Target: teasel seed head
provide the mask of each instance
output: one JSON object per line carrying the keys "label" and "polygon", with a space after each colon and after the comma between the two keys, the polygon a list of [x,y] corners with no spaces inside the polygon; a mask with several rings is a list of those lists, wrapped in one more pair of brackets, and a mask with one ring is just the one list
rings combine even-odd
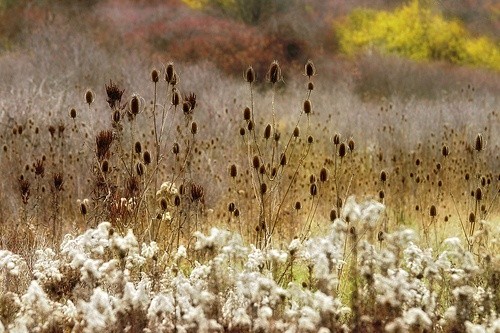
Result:
{"label": "teasel seed head", "polygon": [[330,221],[333,222],[337,219],[337,213],[336,209],[331,209],[330,214]]}
{"label": "teasel seed head", "polygon": [[324,182],[323,183],[327,181],[328,179],[328,171],[324,166],[320,171],[320,182]]}
{"label": "teasel seed head", "polygon": [[194,135],[196,135],[198,130],[198,126],[196,122],[192,122],[191,125],[191,133]]}
{"label": "teasel seed head", "polygon": [[387,180],[387,172],[386,174],[385,170],[382,170],[380,174],[380,180],[385,183]]}
{"label": "teasel seed head", "polygon": [[177,73],[178,72],[174,72],[174,74],[172,80],[170,81],[170,85],[175,86],[179,83],[180,79],[179,81],[179,77]]}
{"label": "teasel seed head", "polygon": [[301,209],[302,207],[301,203],[300,201],[296,201],[294,207],[296,211],[297,209],[297,211]]}
{"label": "teasel seed head", "polygon": [[275,179],[274,178],[276,177],[277,173],[277,169],[276,167],[272,167],[271,170],[271,178]]}
{"label": "teasel seed head", "polygon": [[159,80],[159,72],[155,69],[153,69],[151,73],[151,79],[153,83],[157,83]]}
{"label": "teasel seed head", "polygon": [[246,130],[244,128],[240,128],[239,132],[240,136],[244,136],[246,134]]}
{"label": "teasel seed head", "polygon": [[179,195],[176,195],[174,199],[174,204],[176,207],[180,206],[181,202],[181,199]]}
{"label": "teasel seed head", "polygon": [[105,159],[101,164],[101,171],[105,174],[109,172],[110,171],[109,164],[108,160]]}
{"label": "teasel seed head", "polygon": [[295,138],[299,137],[300,133],[300,131],[299,127],[295,127],[293,131],[293,135]]}
{"label": "teasel seed head", "polygon": [[274,84],[280,81],[282,81],[282,77],[281,68],[278,62],[279,61],[274,60],[271,64],[267,73],[266,77],[268,82]]}
{"label": "teasel seed head", "polygon": [[342,142],[339,146],[339,157],[341,158],[345,157],[347,151],[346,150],[346,146],[344,142]]}
{"label": "teasel seed head", "polygon": [[252,160],[252,162],[253,168],[257,170],[260,166],[260,158],[256,155],[255,155]]}
{"label": "teasel seed head", "polygon": [[30,191],[31,183],[26,179],[22,176],[18,179],[20,191],[21,193],[21,197],[24,205],[27,205],[30,195]]}
{"label": "teasel seed head", "polygon": [[380,242],[384,241],[385,237],[385,233],[383,231],[379,231],[377,235],[377,238],[379,242]]}
{"label": "teasel seed head", "polygon": [[437,215],[437,211],[435,205],[431,205],[429,212],[429,214],[431,217],[435,217]]}
{"label": "teasel seed head", "polygon": [[180,103],[180,94],[177,88],[172,88],[172,92],[171,103],[174,107],[177,107]]}
{"label": "teasel seed head", "polygon": [[191,105],[189,101],[183,101],[182,106],[182,110],[184,114],[184,115],[188,115],[190,114],[192,109],[191,110]]}
{"label": "teasel seed head", "polygon": [[271,134],[272,128],[270,124],[267,124],[266,128],[265,126],[264,135],[264,139],[268,140],[270,138]]}
{"label": "teasel seed head", "polygon": [[479,133],[476,137],[475,144],[475,150],[479,152],[483,150],[484,148],[484,146],[482,134]]}
{"label": "teasel seed head", "polygon": [[449,148],[447,145],[443,145],[442,150],[442,155],[445,157],[449,156],[450,153]]}
{"label": "teasel seed head", "polygon": [[168,207],[168,204],[166,199],[165,198],[161,198],[160,203],[160,207],[162,211],[166,211]]}
{"label": "teasel seed head", "polygon": [[308,144],[312,144],[314,142],[314,138],[310,135],[311,136],[308,136],[307,140]]}
{"label": "teasel seed head", "polygon": [[333,142],[335,145],[339,145],[340,143],[340,141],[341,137],[339,133],[335,133],[333,138]]}
{"label": "teasel seed head", "polygon": [[240,210],[237,208],[236,207],[233,213],[233,214],[237,219],[240,215]]}
{"label": "teasel seed head", "polygon": [[75,119],[77,115],[77,111],[73,108],[72,108],[69,113],[71,118],[74,119]]}
{"label": "teasel seed head", "polygon": [[274,140],[275,142],[279,142],[281,135],[279,131],[275,131],[274,134]]}
{"label": "teasel seed head", "polygon": [[96,137],[96,144],[97,150],[96,154],[98,158],[99,162],[100,161],[105,158],[108,154],[110,148],[113,141],[113,135],[112,131],[108,130],[102,130]]}
{"label": "teasel seed head", "polygon": [[140,110],[140,100],[138,96],[137,95],[133,95],[131,99],[129,105],[130,113],[135,116],[135,115],[139,114]]}
{"label": "teasel seed head", "polygon": [[63,175],[62,173],[54,173],[53,176],[53,183],[55,190],[59,192],[63,190],[64,189],[63,186],[64,182]]}
{"label": "teasel seed head", "polygon": [[150,164],[151,162],[151,156],[150,152],[146,150],[147,151],[144,151],[143,155],[143,159],[144,163],[146,166]]}
{"label": "teasel seed head", "polygon": [[314,83],[312,82],[308,82],[307,87],[307,88],[309,91],[313,91],[314,89]]}
{"label": "teasel seed head", "polygon": [[262,175],[266,174],[267,171],[265,166],[263,163],[259,168],[259,173]]}
{"label": "teasel seed head", "polygon": [[308,98],[306,101],[305,99],[303,106],[303,110],[306,115],[309,115],[311,113],[312,109],[312,104],[310,100]]}
{"label": "teasel seed head", "polygon": [[136,167],[136,171],[137,175],[141,177],[142,176],[144,175],[144,166],[141,161],[137,162]]}
{"label": "teasel seed head", "polygon": [[308,60],[305,66],[305,75],[309,77],[310,80],[312,76],[316,75],[316,69],[312,61],[310,60]]}
{"label": "teasel seed head", "polygon": [[311,184],[312,184],[316,182],[316,176],[313,174],[311,174],[309,178],[310,185]]}
{"label": "teasel seed head", "polygon": [[382,201],[385,197],[385,193],[384,190],[380,190],[379,193],[379,197]]}
{"label": "teasel seed head", "polygon": [[93,103],[94,99],[94,94],[92,90],[88,89],[85,94],[85,99],[86,103],[90,106]]}
{"label": "teasel seed head", "polygon": [[254,128],[254,123],[251,119],[248,123],[247,128],[250,133]]}
{"label": "teasel seed head", "polygon": [[476,220],[474,212],[471,212],[469,215],[469,219],[468,219],[470,223],[474,223]]}
{"label": "teasel seed head", "polygon": [[165,81],[169,84],[171,83],[174,77],[174,72],[175,74],[173,63],[171,62],[167,64],[165,74]]}
{"label": "teasel seed head", "polygon": [[281,153],[280,158],[280,165],[283,167],[287,165],[287,158],[285,153]]}
{"label": "teasel seed head", "polygon": [[230,167],[229,171],[230,177],[235,178],[237,175],[237,166],[234,164],[233,163]]}
{"label": "teasel seed head", "polygon": [[483,197],[482,191],[480,187],[478,187],[475,192],[475,199],[476,201],[480,201],[484,198]]}
{"label": "teasel seed head", "polygon": [[262,195],[266,194],[267,190],[267,184],[265,183],[261,183],[260,187],[260,191],[261,195]]}
{"label": "teasel seed head", "polygon": [[245,121],[249,121],[251,118],[251,111],[249,107],[245,107],[244,111],[243,112],[243,117]]}
{"label": "teasel seed head", "polygon": [[138,140],[136,143],[135,141],[134,149],[136,154],[141,154],[142,150],[142,146],[140,142]]}
{"label": "teasel seed head", "polygon": [[312,197],[313,195],[313,197],[317,195],[318,188],[317,187],[316,183],[312,183],[310,186],[310,193]]}
{"label": "teasel seed head", "polygon": [[114,123],[119,123],[121,119],[121,114],[119,110],[116,110],[113,112],[112,119]]}
{"label": "teasel seed head", "polygon": [[355,143],[353,139],[351,139],[353,138],[349,139],[348,144],[349,149],[352,153],[354,151],[355,147]]}
{"label": "teasel seed head", "polygon": [[249,66],[245,72],[245,81],[251,84],[256,80],[255,72],[252,66]]}
{"label": "teasel seed head", "polygon": [[80,204],[80,211],[81,215],[85,216],[86,214],[87,216],[87,206],[85,202],[86,201],[82,201]]}
{"label": "teasel seed head", "polygon": [[228,211],[232,213],[233,211],[234,213],[235,207],[236,209],[234,202],[230,202],[232,203],[229,203],[228,207]]}
{"label": "teasel seed head", "polygon": [[35,177],[39,176],[42,178],[44,177],[44,173],[45,169],[44,164],[44,160],[42,159],[37,159],[33,165],[35,176]]}
{"label": "teasel seed head", "polygon": [[180,152],[180,147],[178,143],[176,141],[173,145],[172,151],[174,155],[178,155]]}

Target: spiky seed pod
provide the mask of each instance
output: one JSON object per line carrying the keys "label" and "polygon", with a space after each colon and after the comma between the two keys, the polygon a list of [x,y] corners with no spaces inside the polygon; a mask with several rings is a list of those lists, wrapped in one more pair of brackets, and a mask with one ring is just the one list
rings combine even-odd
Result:
{"label": "spiky seed pod", "polygon": [[[49,132],[51,136],[51,137],[55,137],[54,136],[56,130],[54,126],[50,125],[48,128]],[[17,134],[17,130],[16,128],[16,132]]]}
{"label": "spiky seed pod", "polygon": [[85,202],[81,202],[80,205],[80,212],[84,217],[87,213],[87,204],[86,206]]}
{"label": "spiky seed pod", "polygon": [[314,138],[312,136],[308,136],[307,140],[308,144],[312,144],[314,142]]}
{"label": "spiky seed pod", "polygon": [[251,84],[256,80],[255,72],[252,66],[249,66],[245,72],[245,81]]}
{"label": "spiky seed pod", "polygon": [[245,121],[249,121],[251,118],[251,111],[249,107],[245,107],[244,111],[243,112],[243,117]]}
{"label": "spiky seed pod", "polygon": [[468,219],[470,223],[474,223],[476,220],[475,215],[472,211],[469,215],[469,219]]}
{"label": "spiky seed pod", "polygon": [[73,119],[75,119],[77,115],[77,111],[73,108],[72,108],[69,113],[70,117]]}
{"label": "spiky seed pod", "polygon": [[267,171],[265,166],[263,163],[259,168],[259,173],[262,175],[266,174]]}
{"label": "spiky seed pod", "polygon": [[257,170],[260,166],[260,158],[256,155],[255,155],[252,160],[252,162],[253,168]]}
{"label": "spiky seed pod", "polygon": [[53,176],[53,185],[56,191],[59,192],[63,190],[64,189],[63,187],[64,181],[62,173],[54,173]]}
{"label": "spiky seed pod", "polygon": [[39,160],[38,158],[35,163],[33,165],[35,176],[39,176],[42,178],[44,177],[44,173],[45,169],[44,164],[44,160]]}
{"label": "spiky seed pod", "polygon": [[274,140],[275,142],[279,142],[281,136],[280,132],[276,131],[274,133]]}
{"label": "spiky seed pod", "polygon": [[265,126],[264,135],[264,139],[268,140],[269,139],[271,135],[271,131],[272,129],[270,124],[267,124],[266,128]]}
{"label": "spiky seed pod", "polygon": [[320,171],[320,182],[324,182],[323,183],[327,181],[328,179],[328,171],[324,166]]}
{"label": "spiky seed pod", "polygon": [[159,72],[155,69],[153,69],[151,73],[151,78],[152,82],[157,83],[159,80]]}
{"label": "spiky seed pod", "polygon": [[144,164],[143,166],[142,162],[137,162],[136,167],[136,172],[138,176],[143,176],[144,174]]}
{"label": "spiky seed pod", "polygon": [[185,193],[185,188],[184,184],[181,184],[179,188],[179,191],[177,191],[181,194],[179,195],[184,195]]}
{"label": "spiky seed pod", "polygon": [[308,82],[307,87],[307,88],[309,91],[313,91],[314,89],[314,83],[312,82]]}
{"label": "spiky seed pod", "polygon": [[234,202],[230,202],[232,203],[229,203],[228,207],[228,211],[232,213],[233,211],[234,213],[235,207],[236,209]]}
{"label": "spiky seed pod", "polygon": [[251,119],[248,123],[247,128],[250,133],[254,128],[254,123]]}
{"label": "spiky seed pod", "polygon": [[382,201],[385,197],[385,193],[384,190],[380,190],[379,193],[379,197]]}
{"label": "spiky seed pod", "polygon": [[233,163],[230,167],[229,171],[230,177],[235,178],[237,175],[237,166],[234,164]]}
{"label": "spiky seed pod", "polygon": [[341,158],[345,157],[346,153],[346,147],[345,143],[342,142],[339,146],[339,157]]}
{"label": "spiky seed pod", "polygon": [[22,197],[23,204],[27,205],[30,195],[30,191],[31,183],[27,180],[25,179],[21,176],[18,181],[21,194],[21,199]]}
{"label": "spiky seed pod", "polygon": [[435,217],[437,215],[437,211],[435,205],[431,205],[429,212],[429,214],[431,217]]}
{"label": "spiky seed pod", "polygon": [[181,202],[181,199],[179,195],[176,195],[174,199],[174,204],[176,207],[180,206]]}
{"label": "spiky seed pod", "polygon": [[92,90],[88,89],[85,94],[85,99],[86,103],[90,106],[93,103],[94,99],[94,92],[93,94]]}
{"label": "spiky seed pod", "polygon": [[233,213],[233,214],[237,219],[240,215],[240,210],[237,208],[236,208]]}
{"label": "spiky seed pod", "polygon": [[168,204],[166,199],[165,198],[161,198],[160,203],[160,207],[162,211],[166,211],[168,207]]}
{"label": "spiky seed pod", "polygon": [[303,110],[306,115],[309,115],[311,113],[312,109],[312,104],[310,100],[308,98],[306,101],[305,99],[303,106]]}
{"label": "spiky seed pod", "polygon": [[268,82],[274,84],[282,80],[282,77],[281,68],[278,62],[279,61],[274,60],[271,64],[267,73],[266,77]]}
{"label": "spiky seed pod", "polygon": [[267,184],[265,183],[261,183],[260,187],[260,191],[261,195],[262,195],[266,194],[267,190]]}
{"label": "spiky seed pod", "polygon": [[343,203],[343,202],[342,198],[338,197],[337,200],[337,207],[340,208],[342,207]]}
{"label": "spiky seed pod", "polygon": [[109,164],[108,160],[104,160],[101,164],[101,171],[105,174],[109,172],[110,168],[109,169]]}
{"label": "spiky seed pod", "polygon": [[313,197],[317,195],[317,191],[318,191],[316,183],[314,183],[310,185],[310,193],[312,197],[313,195]]}
{"label": "spiky seed pod", "polygon": [[177,88],[173,88],[172,91],[171,104],[175,107],[177,107],[180,103],[180,94]]}
{"label": "spiky seed pod", "polygon": [[333,208],[330,212],[330,221],[333,222],[337,219],[337,211],[334,209]]}
{"label": "spiky seed pod", "polygon": [[385,237],[385,233],[383,231],[379,231],[377,235],[377,238],[379,242],[380,242],[384,241]]}
{"label": "spiky seed pod", "polygon": [[305,75],[309,77],[309,79],[316,74],[316,69],[312,61],[310,60],[309,59],[305,65]]}
{"label": "spiky seed pod", "polygon": [[139,114],[140,110],[140,100],[138,96],[134,95],[131,99],[129,104],[130,112],[132,115],[136,115]]}
{"label": "spiky seed pod", "polygon": [[246,130],[244,128],[240,128],[239,134],[242,136],[244,136],[246,134]]}
{"label": "spiky seed pod", "polygon": [[443,145],[442,150],[442,154],[445,158],[446,157],[450,154],[449,147],[447,145]]}
{"label": "spiky seed pod", "polygon": [[386,182],[387,180],[387,173],[384,171],[386,170],[382,170],[380,174],[380,179],[382,182]]}
{"label": "spiky seed pod", "polygon": [[282,167],[286,166],[287,162],[287,158],[285,153],[281,153],[280,158],[280,164]]}
{"label": "spiky seed pod", "polygon": [[197,100],[196,95],[197,94],[191,93],[185,96],[184,97],[184,101],[185,101],[189,102],[191,109],[191,113],[194,110],[197,104]]}
{"label": "spiky seed pod", "polygon": [[200,185],[195,184],[191,184],[190,189],[190,198],[191,202],[199,202],[204,203],[204,194],[205,196],[204,188]]}
{"label": "spiky seed pod", "polygon": [[173,145],[172,151],[174,155],[175,155],[179,154],[180,150],[180,147],[178,143],[176,141]]}
{"label": "spiky seed pod", "polygon": [[309,178],[310,185],[311,184],[316,182],[316,176],[313,174],[311,174]]}
{"label": "spiky seed pod", "polygon": [[171,83],[174,77],[174,72],[175,74],[173,63],[171,62],[166,66],[165,77],[165,81],[169,84]]}
{"label": "spiky seed pod", "polygon": [[466,181],[469,181],[470,177],[470,174],[468,173],[466,173],[464,177]]}
{"label": "spiky seed pod", "polygon": [[476,137],[475,144],[475,150],[479,152],[483,150],[484,148],[484,146],[482,134],[479,133]]}
{"label": "spiky seed pod", "polygon": [[120,89],[117,85],[110,80],[110,84],[109,85],[105,85],[105,89],[107,94],[107,100],[108,104],[112,110],[116,106],[120,104],[122,96],[125,90],[124,89]]}
{"label": "spiky seed pod", "polygon": [[141,154],[142,150],[142,146],[140,142],[138,140],[136,143],[135,141],[134,149],[136,154]]}
{"label": "spiky seed pod", "polygon": [[299,127],[295,127],[293,132],[293,136],[296,138],[299,137],[300,133],[300,131]]}
{"label": "spiky seed pod", "polygon": [[301,209],[302,207],[302,206],[300,201],[296,201],[294,207],[296,211],[297,209],[297,211]]}
{"label": "spiky seed pod", "polygon": [[475,200],[477,201],[481,201],[483,198],[482,192],[481,188],[478,187],[475,192]]}
{"label": "spiky seed pod", "polygon": [[333,138],[333,142],[335,145],[339,145],[340,143],[340,141],[341,137],[339,133],[335,133]]}
{"label": "spiky seed pod", "polygon": [[121,114],[119,110],[115,110],[112,115],[112,119],[114,123],[116,123],[120,122],[121,118]]}
{"label": "spiky seed pod", "polygon": [[182,106],[182,110],[185,115],[189,115],[191,112],[191,103],[190,105],[189,101],[183,101]]}
{"label": "spiky seed pod", "polygon": [[96,154],[98,158],[99,161],[106,157],[113,141],[113,135],[112,131],[108,130],[102,130],[96,137],[96,145],[97,149]]}
{"label": "spiky seed pod", "polygon": [[276,167],[272,167],[271,172],[271,178],[275,178],[277,174],[277,169]]}
{"label": "spiky seed pod", "polygon": [[172,86],[176,86],[179,82],[179,77],[177,73],[178,72],[174,72],[174,74],[172,80],[171,79],[170,83]]}
{"label": "spiky seed pod", "polygon": [[355,143],[353,139],[351,139],[353,138],[349,139],[348,144],[349,149],[352,153],[354,151],[355,147]]}
{"label": "spiky seed pod", "polygon": [[198,126],[196,122],[192,122],[191,127],[191,133],[194,135],[196,135],[198,130]]}
{"label": "spiky seed pod", "polygon": [[143,154],[143,160],[145,165],[149,165],[151,162],[151,155],[149,151],[145,151]]}

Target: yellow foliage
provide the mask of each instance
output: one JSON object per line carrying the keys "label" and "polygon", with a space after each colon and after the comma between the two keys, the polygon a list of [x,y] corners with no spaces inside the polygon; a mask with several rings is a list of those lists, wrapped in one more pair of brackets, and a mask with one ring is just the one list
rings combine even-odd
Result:
{"label": "yellow foliage", "polygon": [[478,38],[472,38],[462,24],[457,21],[446,20],[443,16],[434,12],[428,7],[421,4],[419,0],[413,0],[412,2],[393,11],[378,11],[363,9],[354,10],[345,21],[336,26],[341,51],[348,55],[352,56],[363,50],[374,48],[390,53],[395,53],[414,60],[444,60],[459,64],[477,65],[500,70],[500,50],[499,46],[486,37]]}

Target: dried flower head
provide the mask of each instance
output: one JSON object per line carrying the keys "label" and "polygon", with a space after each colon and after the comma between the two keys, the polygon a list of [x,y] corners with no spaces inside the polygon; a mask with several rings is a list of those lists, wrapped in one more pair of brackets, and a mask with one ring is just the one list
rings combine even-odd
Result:
{"label": "dried flower head", "polygon": [[168,84],[172,84],[171,83],[174,78],[174,76],[175,72],[174,67],[172,62],[171,62],[167,64],[165,72],[165,80]]}
{"label": "dried flower head", "polygon": [[316,69],[312,61],[310,60],[308,60],[305,66],[305,75],[309,77],[310,80],[312,76],[316,75]]}
{"label": "dried flower head", "polygon": [[264,139],[268,140],[270,138],[271,134],[271,132],[272,128],[270,124],[267,124],[264,131]]}
{"label": "dried flower head", "polygon": [[145,151],[143,154],[143,160],[145,165],[149,165],[151,162],[151,156],[149,151]]}
{"label": "dried flower head", "polygon": [[185,101],[189,102],[191,110],[192,111],[194,110],[197,104],[197,101],[196,94],[192,93],[188,93],[190,94],[184,96],[184,101]]}
{"label": "dried flower head", "polygon": [[110,84],[109,85],[105,85],[105,89],[107,94],[107,99],[108,105],[112,108],[119,107],[120,105],[122,96],[125,90],[124,89],[120,89],[117,85],[110,80]]}
{"label": "dried flower head", "polygon": [[312,109],[312,104],[310,100],[308,98],[306,101],[305,99],[303,106],[303,110],[306,115],[309,115],[311,113]]}
{"label": "dried flower head", "polygon": [[230,177],[235,178],[237,175],[237,166],[234,164],[233,163],[230,167],[229,171]]}
{"label": "dried flower head", "polygon": [[94,99],[94,92],[93,94],[92,90],[88,89],[85,94],[85,99],[86,103],[90,106],[93,103]]}
{"label": "dried flower head", "polygon": [[28,180],[24,179],[22,176],[18,179],[19,187],[23,204],[27,205],[30,195],[30,188],[31,184]]}
{"label": "dried flower head", "polygon": [[159,80],[159,74],[158,70],[154,69],[151,72],[151,78],[152,82],[157,83]]}
{"label": "dried flower head", "polygon": [[44,164],[44,160],[42,159],[37,159],[33,165],[35,176],[39,176],[42,178],[44,177],[44,173],[45,169]]}
{"label": "dried flower head", "polygon": [[177,107],[180,103],[180,94],[177,88],[172,88],[172,92],[171,103],[174,107]]}
{"label": "dried flower head", "polygon": [[267,81],[273,84],[283,80],[281,70],[281,68],[278,62],[279,61],[274,60],[271,64],[267,73],[266,77]]}
{"label": "dried flower head", "polygon": [[77,111],[73,108],[72,108],[69,113],[71,118],[74,119],[75,119],[77,115]]}
{"label": "dried flower head", "polygon": [[136,95],[133,95],[130,101],[129,106],[129,112],[134,116],[135,116],[140,113],[141,109],[141,102],[140,98]]}
{"label": "dried flower head", "polygon": [[59,192],[63,190],[63,185],[64,181],[62,173],[54,173],[53,176],[53,183],[55,190]]}
{"label": "dried flower head", "polygon": [[255,81],[256,77],[255,72],[252,66],[249,66],[245,72],[244,79],[245,77],[245,81],[251,84]]}
{"label": "dried flower head", "polygon": [[479,152],[483,150],[484,148],[484,144],[482,134],[479,133],[476,137],[475,144],[475,150]]}
{"label": "dried flower head", "polygon": [[103,160],[103,159],[108,157],[109,150],[113,141],[113,134],[111,130],[102,130],[96,137],[96,147],[97,149],[96,154],[98,158],[99,161]]}

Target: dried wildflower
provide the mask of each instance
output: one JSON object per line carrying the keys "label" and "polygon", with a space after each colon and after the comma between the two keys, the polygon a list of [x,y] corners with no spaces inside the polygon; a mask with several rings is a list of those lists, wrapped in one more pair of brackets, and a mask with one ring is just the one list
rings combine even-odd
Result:
{"label": "dried wildflower", "polygon": [[310,193],[312,197],[313,195],[313,197],[317,195],[317,189],[318,191],[316,183],[312,183],[310,186]]}
{"label": "dried wildflower", "polygon": [[175,155],[179,154],[180,150],[180,147],[178,143],[176,141],[173,145],[172,151]]}
{"label": "dried wildflower", "polygon": [[295,127],[293,132],[293,136],[296,138],[299,137],[300,133],[300,131],[299,127]]}
{"label": "dried wildflower", "polygon": [[287,162],[287,158],[285,153],[281,153],[280,158],[280,164],[282,167],[286,166]]}
{"label": "dried wildflower", "polygon": [[166,211],[167,209],[167,200],[164,198],[163,197],[160,201],[160,206],[161,210]]}
{"label": "dried wildflower", "polygon": [[190,107],[191,109],[191,113],[194,110],[197,104],[196,94],[192,93],[189,94],[184,96],[184,101],[189,102]]}
{"label": "dried wildflower", "polygon": [[100,161],[106,157],[107,157],[110,148],[113,141],[113,135],[112,131],[108,130],[102,130],[96,137],[96,145],[97,149],[96,154],[99,161]]}
{"label": "dried wildflower", "polygon": [[167,65],[165,73],[165,81],[169,84],[171,83],[174,78],[175,70],[174,72],[174,67],[172,62],[171,62]]}
{"label": "dried wildflower", "polygon": [[44,177],[44,173],[45,169],[44,165],[44,161],[42,158],[41,160],[37,159],[35,163],[33,165],[35,176],[39,176],[42,178]]}
{"label": "dried wildflower", "polygon": [[235,164],[232,164],[230,167],[229,173],[232,178],[235,178],[237,175],[237,168]]}
{"label": "dried wildflower", "polygon": [[267,73],[266,80],[274,85],[276,83],[283,80],[280,66],[278,62],[279,61],[274,60],[271,64]]}
{"label": "dried wildflower", "polygon": [[141,103],[140,99],[137,95],[133,95],[130,101],[129,106],[129,112],[134,116],[135,116],[140,113],[141,109]]}
{"label": "dried wildflower", "polygon": [[349,139],[348,144],[349,149],[352,153],[353,152],[355,147],[355,143],[353,139],[351,139],[353,138]]}
{"label": "dried wildflower", "polygon": [[303,108],[304,113],[308,115],[311,113],[312,109],[312,104],[310,100],[308,99],[304,101]]}
{"label": "dried wildflower", "polygon": [[256,155],[255,155],[252,160],[252,164],[254,169],[258,169],[260,166],[260,158]]}
{"label": "dried wildflower", "polygon": [[232,213],[233,211],[234,213],[235,207],[236,209],[234,202],[230,202],[232,203],[229,203],[228,207],[228,211]]}
{"label": "dried wildflower", "polygon": [[339,151],[338,153],[340,158],[341,158],[345,157],[346,153],[346,146],[344,142],[342,142],[339,146]]}
{"label": "dried wildflower", "polygon": [[339,133],[335,133],[333,138],[333,142],[335,145],[339,145],[340,143],[340,141],[341,137]]}
{"label": "dried wildflower", "polygon": [[245,121],[249,121],[251,118],[251,111],[249,107],[245,107],[245,109],[243,111],[243,117]]}
{"label": "dried wildflower", "polygon": [[431,217],[435,217],[437,215],[437,211],[435,205],[431,205],[429,212],[429,214]]}
{"label": "dried wildflower", "polygon": [[319,178],[321,182],[326,182],[328,179],[328,171],[324,166],[320,171],[320,176]]}
{"label": "dried wildflower", "polygon": [[105,174],[109,172],[110,171],[109,164],[108,160],[104,160],[101,164],[101,171]]}
{"label": "dried wildflower", "polygon": [[126,187],[128,197],[135,197],[139,194],[140,188],[140,183],[137,177],[133,176],[132,176],[127,180]]}
{"label": "dried wildflower", "polygon": [[251,119],[248,123],[247,128],[250,133],[254,128],[254,123]]}
{"label": "dried wildflower", "polygon": [[191,202],[199,202],[204,203],[204,188],[200,185],[195,184],[191,184],[190,189],[190,198]]}
{"label": "dried wildflower", "polygon": [[482,134],[479,133],[476,138],[475,143],[475,150],[479,152],[483,150],[484,148],[484,146]]}
{"label": "dried wildflower", "polygon": [[316,69],[312,61],[310,60],[308,60],[305,66],[305,75],[309,77],[310,80],[312,76],[316,75]]}
{"label": "dried wildflower", "polygon": [[308,136],[307,140],[308,144],[312,144],[314,142],[314,138],[312,136]]}
{"label": "dried wildflower", "polygon": [[191,125],[191,133],[194,135],[196,135],[198,130],[198,126],[196,122],[192,122]]}
{"label": "dried wildflower", "polygon": [[382,170],[380,174],[380,179],[382,182],[386,182],[387,180],[387,173],[384,171],[386,170]]}
{"label": "dried wildflower", "polygon": [[80,212],[84,217],[87,213],[87,206],[85,202],[86,201],[82,201],[80,204]]}
{"label": "dried wildflower", "polygon": [[119,107],[120,105],[122,96],[125,90],[123,88],[122,90],[114,83],[110,80],[110,84],[109,85],[105,85],[105,89],[108,97],[107,98],[107,102],[111,109],[112,108]]}
{"label": "dried wildflower", "polygon": [[137,141],[136,143],[135,141],[134,148],[136,154],[141,154],[142,150],[142,147],[141,142]]}
{"label": "dried wildflower", "polygon": [[246,130],[244,128],[240,128],[239,132],[240,136],[244,136],[246,134]]}
{"label": "dried wildflower", "polygon": [[53,139],[56,129],[53,125],[50,125],[48,128],[50,134]]}
{"label": "dried wildflower", "polygon": [[450,154],[449,147],[447,145],[443,145],[442,150],[442,154],[445,158],[446,157]]}
{"label": "dried wildflower", "polygon": [[483,197],[482,191],[480,187],[478,187],[475,192],[475,195],[474,196],[476,201],[480,201],[484,198]]}
{"label": "dried wildflower", "polygon": [[53,184],[55,189],[59,192],[63,190],[63,185],[64,181],[62,173],[54,173],[53,176]]}
{"label": "dried wildflower", "polygon": [[298,202],[295,202],[294,209],[298,211],[299,210],[302,208],[301,202],[300,201],[296,201]]}
{"label": "dried wildflower", "polygon": [[114,123],[119,123],[121,119],[121,114],[119,110],[116,110],[113,112],[112,119]]}
{"label": "dried wildflower", "polygon": [[312,82],[308,82],[307,87],[308,90],[310,91],[314,90],[314,83]]}
{"label": "dried wildflower", "polygon": [[333,208],[330,212],[330,221],[333,222],[337,219],[337,211],[334,209]]}
{"label": "dried wildflower", "polygon": [[143,176],[144,174],[144,164],[143,166],[142,162],[137,162],[136,167],[136,172],[139,177]]}
{"label": "dried wildflower", "polygon": [[77,111],[73,108],[72,108],[69,113],[70,117],[73,119],[75,119],[77,115]]}
{"label": "dried wildflower", "polygon": [[21,194],[21,199],[22,197],[23,204],[27,205],[30,195],[30,189],[31,183],[27,180],[22,177],[20,177],[18,181]]}
{"label": "dried wildflower", "polygon": [[190,115],[192,110],[191,105],[188,101],[183,101],[182,106],[182,110],[185,116],[186,115]]}
{"label": "dried wildflower", "polygon": [[149,152],[150,151],[145,151],[143,154],[143,160],[145,165],[149,165],[151,162],[151,156]]}
{"label": "dried wildflower", "polygon": [[151,72],[151,79],[153,83],[157,83],[159,80],[159,72],[155,69],[154,68]]}
{"label": "dried wildflower", "polygon": [[85,94],[85,99],[86,103],[90,106],[93,103],[94,99],[94,92],[93,94],[92,90],[88,89]]}
{"label": "dried wildflower", "polygon": [[244,79],[245,77],[245,81],[251,84],[256,80],[255,72],[252,66],[249,66],[245,72]]}
{"label": "dried wildflower", "polygon": [[261,195],[262,195],[266,194],[267,190],[267,184],[265,183],[261,183],[260,186],[260,191]]}

